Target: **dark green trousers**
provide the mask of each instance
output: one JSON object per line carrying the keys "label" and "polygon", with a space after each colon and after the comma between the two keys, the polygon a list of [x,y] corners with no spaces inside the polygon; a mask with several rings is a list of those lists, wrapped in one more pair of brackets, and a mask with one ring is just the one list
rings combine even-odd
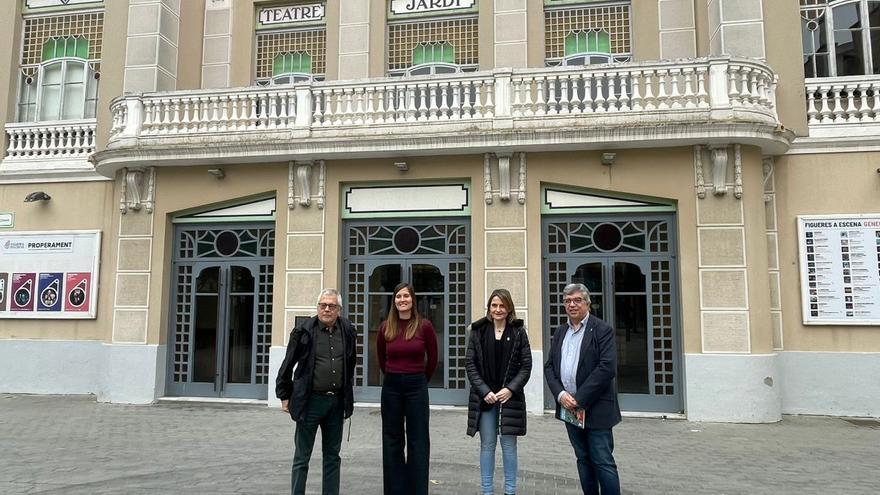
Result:
{"label": "dark green trousers", "polygon": [[331,396],[312,394],[308,403],[304,419],[297,422],[295,433],[295,453],[292,467],[291,486],[291,494],[296,495],[305,494],[309,463],[313,449],[318,428],[321,427],[323,464],[322,477],[322,494],[327,495],[339,495],[341,459],[339,455],[343,434],[344,415],[343,402],[341,396]]}

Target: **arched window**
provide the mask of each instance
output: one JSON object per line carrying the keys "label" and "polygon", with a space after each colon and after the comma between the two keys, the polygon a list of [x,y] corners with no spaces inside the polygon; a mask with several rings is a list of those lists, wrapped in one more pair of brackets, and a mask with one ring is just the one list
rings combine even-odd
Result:
{"label": "arched window", "polygon": [[272,75],[271,84],[286,84],[304,81],[308,81],[312,79],[312,58],[307,52],[298,52],[281,53],[277,54],[273,59]]}
{"label": "arched window", "polygon": [[34,74],[22,74],[22,81],[19,99],[19,121],[42,121],[71,120],[95,117],[99,74],[95,72],[88,61],[89,43],[83,36],[51,37],[43,43],[41,53],[41,62]]}
{"label": "arched window", "polygon": [[412,66],[407,71],[407,75],[417,75],[444,74],[460,72],[460,68],[455,62],[455,51],[454,46],[445,41],[440,41],[436,42],[424,42],[420,43],[413,49],[412,56]]}
{"label": "arched window", "polygon": [[880,74],[880,0],[801,0],[802,40],[804,59],[804,68],[806,77],[817,77]]}
{"label": "arched window", "polygon": [[585,65],[607,63],[612,62],[610,33],[603,29],[588,29],[584,30],[573,31],[565,37],[563,65]]}

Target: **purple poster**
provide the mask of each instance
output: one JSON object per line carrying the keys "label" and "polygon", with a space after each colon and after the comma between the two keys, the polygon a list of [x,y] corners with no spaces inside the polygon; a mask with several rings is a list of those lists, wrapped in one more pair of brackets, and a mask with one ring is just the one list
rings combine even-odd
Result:
{"label": "purple poster", "polygon": [[36,273],[12,273],[11,292],[12,296],[10,307],[10,311],[32,312],[35,308]]}

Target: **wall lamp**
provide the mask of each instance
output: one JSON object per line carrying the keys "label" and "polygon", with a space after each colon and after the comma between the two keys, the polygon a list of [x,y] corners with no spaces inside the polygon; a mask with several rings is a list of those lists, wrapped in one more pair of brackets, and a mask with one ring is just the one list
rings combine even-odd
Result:
{"label": "wall lamp", "polygon": [[616,157],[616,153],[612,152],[602,152],[600,162],[604,165],[609,166],[614,165]]}
{"label": "wall lamp", "polygon": [[221,168],[211,168],[207,170],[208,173],[217,179],[223,179],[225,176],[225,171]]}
{"label": "wall lamp", "polygon": [[38,191],[28,194],[23,201],[27,203],[32,202],[37,202],[48,201],[52,198],[48,194],[42,191]]}

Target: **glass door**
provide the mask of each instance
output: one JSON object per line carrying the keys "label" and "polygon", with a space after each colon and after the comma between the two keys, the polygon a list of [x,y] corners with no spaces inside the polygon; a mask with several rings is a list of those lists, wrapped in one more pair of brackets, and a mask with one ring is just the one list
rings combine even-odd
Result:
{"label": "glass door", "polygon": [[368,271],[366,321],[365,329],[367,345],[363,350],[365,366],[366,384],[359,392],[359,399],[364,400],[378,400],[382,381],[382,376],[375,350],[379,326],[387,317],[393,301],[393,288],[402,281],[412,283],[417,295],[417,308],[420,315],[432,322],[437,336],[438,348],[438,367],[429,383],[431,399],[432,403],[458,403],[460,393],[445,390],[449,375],[448,348],[448,311],[450,295],[455,298],[456,294],[450,294],[448,279],[449,262],[444,260],[430,260],[420,259],[402,262],[375,264]]}
{"label": "glass door", "polygon": [[255,380],[256,363],[258,291],[258,267],[235,264],[216,264],[196,263],[193,267],[195,282],[192,286],[191,298],[193,302],[190,333],[189,376],[183,383],[172,385],[172,392],[180,395],[211,397],[265,398],[267,394],[266,386],[257,384]]}

